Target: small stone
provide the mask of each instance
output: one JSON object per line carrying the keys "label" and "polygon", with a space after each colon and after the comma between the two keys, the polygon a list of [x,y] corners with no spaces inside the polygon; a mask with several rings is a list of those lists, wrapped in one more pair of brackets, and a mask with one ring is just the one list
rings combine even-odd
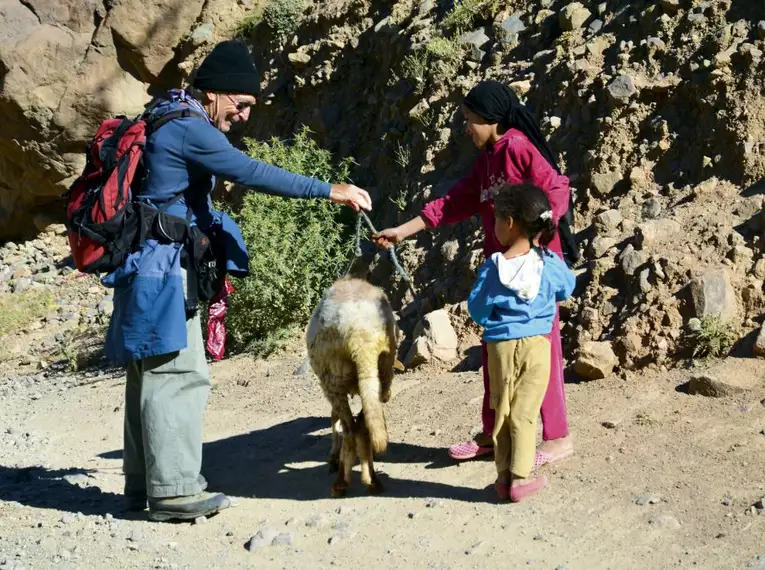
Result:
{"label": "small stone", "polygon": [[650,198],[642,205],[642,215],[644,219],[648,220],[652,220],[658,218],[661,213],[662,209],[661,203],[658,199],[654,198]]}
{"label": "small stone", "polygon": [[245,546],[251,552],[264,547],[270,546],[274,540],[280,533],[273,529],[267,528],[260,530],[249,540]]}
{"label": "small stone", "polygon": [[300,365],[293,373],[293,376],[306,377],[310,375],[312,369],[311,368],[310,361],[306,358]]}
{"label": "small stone", "polygon": [[408,519],[414,519],[418,517],[419,516],[418,514],[414,512],[412,512],[408,513]]}
{"label": "small stone", "polygon": [[209,23],[203,23],[197,27],[194,31],[191,36],[191,40],[194,46],[200,46],[205,43],[209,42],[212,38],[213,34],[213,24]]}
{"label": "small stone", "polygon": [[206,516],[201,516],[194,519],[194,524],[197,525],[205,524],[209,521],[208,520]]}
{"label": "small stone", "polygon": [[755,342],[754,351],[754,355],[759,358],[765,358],[765,327],[761,327]]}
{"label": "small stone", "polygon": [[483,546],[484,542],[480,540],[479,540],[474,543],[465,552],[466,555],[472,555],[476,553]]}
{"label": "small stone", "polygon": [[662,502],[662,500],[660,496],[648,493],[641,495],[636,499],[635,503],[640,506],[653,505]]}
{"label": "small stone", "polygon": [[757,29],[757,34],[759,39],[761,39],[765,40],[765,20],[758,22]]}
{"label": "small stone", "polygon": [[74,523],[76,519],[75,515],[72,513],[65,513],[60,520],[61,523],[67,525]]}
{"label": "small stone", "polygon": [[592,186],[600,196],[608,196],[614,189],[623,179],[623,174],[618,171],[607,171],[605,172],[596,172],[591,175]]}
{"label": "small stone", "polygon": [[604,25],[603,21],[599,19],[596,19],[590,24],[588,28],[591,34],[595,34],[599,33],[602,29]]}
{"label": "small stone", "polygon": [[733,501],[731,497],[729,496],[727,496],[723,498],[722,503],[725,506],[731,506],[733,503]]}
{"label": "small stone", "polygon": [[482,48],[491,40],[483,28],[479,28],[463,34],[460,38],[460,42],[467,47],[468,57],[474,61],[480,62],[483,58],[486,52]]}
{"label": "small stone", "polygon": [[759,385],[762,372],[759,368],[752,366],[761,362],[752,359],[751,363],[742,364],[741,369],[735,375],[731,375],[729,371],[719,365],[719,364],[705,371],[694,374],[690,379],[688,386],[689,394],[720,398],[749,392]]}
{"label": "small stone", "polygon": [[274,537],[271,544],[274,546],[292,546],[293,542],[293,538],[291,533],[280,533],[275,537]]}
{"label": "small stone", "polygon": [[621,422],[621,420],[617,421],[604,421],[600,424],[604,427],[608,429],[616,429],[619,425]]}
{"label": "small stone", "polygon": [[526,26],[521,19],[521,12],[512,15],[504,20],[501,25],[502,33],[501,41],[507,45],[514,45],[518,40],[520,33],[526,30]]}
{"label": "small stone", "polygon": [[432,499],[427,499],[426,504],[426,508],[435,508],[442,507],[444,504],[443,500],[431,498]]}
{"label": "small stone", "polygon": [[649,521],[649,524],[659,527],[668,529],[673,530],[679,529],[681,525],[677,519],[673,516],[669,514],[661,514],[653,516]]}
{"label": "small stone", "polygon": [[596,216],[594,222],[597,232],[605,235],[611,234],[617,230],[623,219],[621,214],[618,210],[612,209],[601,213]]}
{"label": "small stone", "polygon": [[632,97],[636,95],[638,91],[635,85],[634,79],[628,75],[621,75],[609,84],[607,90],[611,98],[615,103],[624,104],[628,102]]}
{"label": "small stone", "polygon": [[630,276],[634,275],[637,270],[646,263],[645,255],[640,251],[635,251],[631,244],[624,249],[621,258],[621,265],[625,275]]}
{"label": "small stone", "polygon": [[665,51],[667,46],[664,41],[657,37],[650,37],[646,40],[646,44],[649,50],[654,51]]}
{"label": "small stone", "polygon": [[288,60],[293,64],[297,66],[304,66],[311,62],[311,56],[307,53],[303,51],[296,51],[288,54]]}
{"label": "small stone", "polygon": [[696,316],[700,318],[704,316],[717,316],[724,320],[729,320],[734,317],[737,311],[737,304],[736,293],[732,285],[727,268],[711,268],[690,282],[690,292]]}
{"label": "small stone", "polygon": [[586,7],[579,2],[571,2],[565,6],[559,15],[559,21],[561,28],[565,31],[571,31],[580,29],[592,14]]}
{"label": "small stone", "polygon": [[637,227],[636,232],[637,242],[641,250],[645,249],[657,244],[667,242],[671,240],[683,230],[681,224],[674,220],[668,219],[657,219],[655,220],[649,220],[642,223]]}

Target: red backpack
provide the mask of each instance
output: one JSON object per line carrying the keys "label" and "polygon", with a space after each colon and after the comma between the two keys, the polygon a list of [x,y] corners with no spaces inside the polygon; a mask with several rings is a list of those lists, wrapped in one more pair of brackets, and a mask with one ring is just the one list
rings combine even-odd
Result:
{"label": "red backpack", "polygon": [[85,273],[110,272],[119,267],[127,256],[146,236],[146,224],[142,220],[142,208],[133,199],[141,193],[145,175],[143,164],[143,153],[147,137],[154,131],[171,120],[190,116],[203,117],[189,108],[166,113],[155,120],[147,120],[148,112],[133,120],[121,116],[103,121],[93,139],[87,146],[85,168],[66,193],[66,222],[71,252],[77,269]]}

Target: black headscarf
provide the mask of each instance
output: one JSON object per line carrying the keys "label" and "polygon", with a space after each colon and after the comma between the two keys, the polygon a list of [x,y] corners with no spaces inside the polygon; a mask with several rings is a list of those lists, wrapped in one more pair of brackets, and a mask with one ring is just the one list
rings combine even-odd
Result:
{"label": "black headscarf", "polygon": [[[499,82],[492,80],[485,80],[478,84],[469,92],[464,101],[465,106],[491,123],[496,123],[505,129],[514,128],[524,133],[541,154],[557,172],[561,174],[555,155],[544,137],[535,118],[526,106],[522,105],[511,88]],[[571,228],[574,222],[574,212],[573,195],[570,195],[568,208],[558,223],[564,257],[569,266],[578,261],[580,256],[576,239]]]}
{"label": "black headscarf", "polygon": [[467,95],[464,101],[465,106],[491,123],[496,123],[505,129],[514,128],[524,133],[555,170],[560,174],[560,169],[554,154],[543,135],[535,118],[528,108],[521,103],[512,89],[502,83],[492,80],[485,80],[476,85]]}

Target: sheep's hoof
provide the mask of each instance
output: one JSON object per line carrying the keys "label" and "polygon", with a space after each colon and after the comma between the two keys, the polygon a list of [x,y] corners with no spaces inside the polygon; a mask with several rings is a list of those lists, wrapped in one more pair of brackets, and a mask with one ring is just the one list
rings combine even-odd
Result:
{"label": "sheep's hoof", "polygon": [[337,498],[346,496],[347,484],[339,484],[337,483],[332,486],[331,493],[332,497]]}
{"label": "sheep's hoof", "polygon": [[375,495],[385,492],[383,486],[378,479],[374,479],[367,487],[369,493]]}
{"label": "sheep's hoof", "polygon": [[332,474],[337,473],[339,470],[339,459],[335,458],[330,458],[328,462],[329,466],[329,473]]}

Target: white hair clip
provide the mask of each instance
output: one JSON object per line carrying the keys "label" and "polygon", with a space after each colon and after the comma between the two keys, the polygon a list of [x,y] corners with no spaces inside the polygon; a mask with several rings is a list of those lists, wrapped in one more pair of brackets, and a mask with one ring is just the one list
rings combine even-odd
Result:
{"label": "white hair clip", "polygon": [[540,215],[540,219],[544,220],[548,220],[552,219],[553,214],[551,210],[547,210]]}

